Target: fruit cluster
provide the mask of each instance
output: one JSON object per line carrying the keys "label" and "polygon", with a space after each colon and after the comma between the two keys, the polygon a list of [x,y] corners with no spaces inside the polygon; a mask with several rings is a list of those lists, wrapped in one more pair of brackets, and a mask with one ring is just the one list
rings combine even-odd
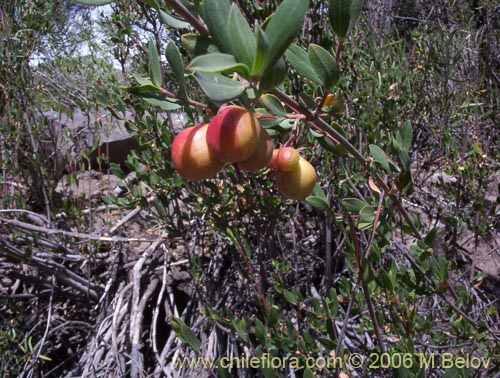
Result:
{"label": "fruit cluster", "polygon": [[272,141],[267,132],[262,128],[255,114],[239,106],[232,105],[223,108],[210,122],[184,129],[174,139],[171,153],[173,164],[179,175],[186,179],[195,181],[212,178],[222,169],[225,163],[233,163],[238,169],[251,172],[267,167],[276,171],[278,189],[284,196],[296,200],[302,200],[311,194],[316,181],[316,172],[313,166],[292,147],[286,147],[279,149],[275,149]]}

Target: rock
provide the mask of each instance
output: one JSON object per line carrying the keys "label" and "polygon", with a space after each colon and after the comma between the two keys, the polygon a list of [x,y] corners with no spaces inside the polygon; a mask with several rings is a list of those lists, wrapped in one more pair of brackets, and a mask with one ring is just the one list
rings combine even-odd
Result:
{"label": "rock", "polygon": [[458,181],[456,177],[451,176],[444,172],[435,172],[429,179],[429,183],[437,185],[445,186],[449,185],[453,186],[453,185],[457,184]]}
{"label": "rock", "polygon": [[79,172],[72,177],[71,175],[65,175],[57,184],[55,191],[66,197],[78,197],[82,196],[86,198],[99,198],[105,195],[113,195],[113,191],[117,186],[117,185],[120,180],[117,176],[110,174],[103,174],[97,171],[92,170],[88,171]]}
{"label": "rock", "polygon": [[[111,162],[123,166],[129,153],[138,147],[138,143],[127,130],[124,121],[118,120],[104,110],[100,110],[86,114],[77,108],[71,116],[53,111],[42,112],[38,118],[38,123],[45,123],[47,127],[39,126],[43,133],[40,143],[46,165],[52,167],[55,172],[59,172],[59,178],[63,174],[71,171],[70,167],[78,166],[80,162],[86,163],[90,161],[91,167],[95,168],[99,166],[104,167]],[[131,112],[126,112],[124,119],[131,119],[133,116]],[[85,154],[92,150],[94,145],[95,148],[86,159]],[[104,155],[104,159],[97,158]]]}

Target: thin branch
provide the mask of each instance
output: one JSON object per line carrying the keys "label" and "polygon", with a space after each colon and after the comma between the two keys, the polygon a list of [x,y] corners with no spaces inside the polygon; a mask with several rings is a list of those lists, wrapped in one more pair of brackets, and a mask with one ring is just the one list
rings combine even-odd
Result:
{"label": "thin branch", "polygon": [[155,239],[137,238],[130,238],[115,236],[106,236],[96,233],[83,233],[63,230],[32,225],[31,224],[12,219],[0,218],[0,222],[11,225],[19,229],[23,230],[36,232],[48,235],[58,235],[68,237],[83,239],[106,242],[148,242],[152,243],[166,239],[164,237],[160,237]]}
{"label": "thin branch", "polygon": [[209,36],[209,31],[201,19],[196,16],[188,9],[178,0],[165,0],[166,5],[171,7],[189,23],[202,35]]}
{"label": "thin branch", "polygon": [[87,296],[96,303],[99,299],[98,291],[102,291],[98,285],[92,284],[86,279],[72,272],[61,265],[51,261],[46,261],[34,256],[29,257],[23,252],[2,238],[0,238],[0,253],[12,260],[20,262],[41,270],[49,274],[53,274],[59,281],[69,286],[79,292]]}
{"label": "thin branch", "polygon": [[364,272],[363,259],[360,246],[358,240],[356,233],[355,226],[352,217],[348,215],[349,230],[351,234],[352,239],[354,248],[355,258],[358,266],[360,278],[365,299],[369,313],[372,322],[381,353],[385,353],[385,345],[383,341],[380,329],[373,305],[370,295],[370,291],[368,287],[367,283],[364,277]]}

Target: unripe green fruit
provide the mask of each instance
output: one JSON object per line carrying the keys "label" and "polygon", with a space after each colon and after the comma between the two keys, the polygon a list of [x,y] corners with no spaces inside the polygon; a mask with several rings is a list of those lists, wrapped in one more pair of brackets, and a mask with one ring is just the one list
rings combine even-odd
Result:
{"label": "unripe green fruit", "polygon": [[274,145],[268,133],[262,128],[256,150],[254,152],[249,158],[241,162],[236,163],[240,169],[245,171],[254,172],[267,166],[271,160],[273,153]]}
{"label": "unripe green fruit", "polygon": [[280,171],[277,176],[277,184],[279,192],[286,197],[295,200],[301,200],[309,196],[312,192],[315,185],[317,176],[314,167],[304,158],[300,157],[298,163],[294,169],[288,172]]}
{"label": "unripe green fruit", "polygon": [[207,142],[210,149],[218,160],[225,162],[241,162],[249,158],[255,152],[260,137],[261,129],[259,122],[253,113],[239,106],[228,106],[224,108],[210,121],[207,133]]}
{"label": "unripe green fruit", "polygon": [[284,147],[279,150],[277,158],[277,166],[280,171],[289,172],[293,170],[297,165],[299,161],[300,157],[299,152],[295,148],[291,147]]}
{"label": "unripe green fruit", "polygon": [[209,149],[206,138],[208,127],[208,123],[196,126],[187,128],[181,131],[174,139],[171,151],[171,156],[174,167],[181,177],[186,179],[195,181],[212,178],[220,171],[224,163],[216,159],[215,155]]}

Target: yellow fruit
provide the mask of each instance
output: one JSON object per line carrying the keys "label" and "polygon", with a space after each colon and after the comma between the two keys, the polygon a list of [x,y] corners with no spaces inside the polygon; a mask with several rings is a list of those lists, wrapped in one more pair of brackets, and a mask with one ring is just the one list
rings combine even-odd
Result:
{"label": "yellow fruit", "polygon": [[302,200],[310,195],[315,185],[317,176],[314,167],[304,158],[300,156],[298,163],[293,170],[287,172],[285,171],[280,171],[277,176],[277,184],[279,192],[286,197],[295,200]]}

